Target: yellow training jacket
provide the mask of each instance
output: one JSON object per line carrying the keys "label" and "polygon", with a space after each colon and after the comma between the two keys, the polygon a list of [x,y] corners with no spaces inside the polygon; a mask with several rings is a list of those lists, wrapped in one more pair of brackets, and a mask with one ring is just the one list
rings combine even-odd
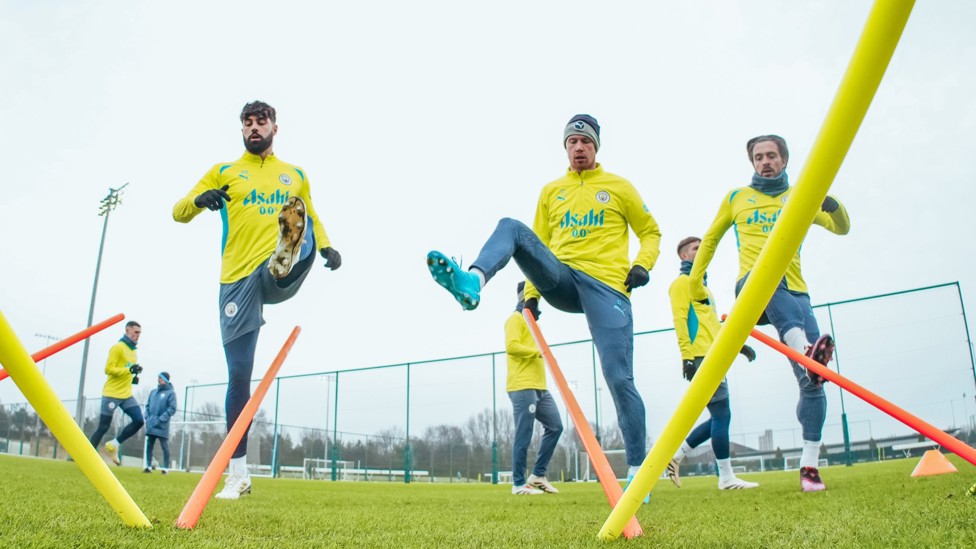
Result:
{"label": "yellow training jacket", "polygon": [[[700,296],[703,287],[702,280],[719,242],[730,227],[734,227],[739,255],[740,268],[737,281],[751,271],[791,192],[793,187],[774,197],[764,194],[750,187],[741,187],[733,190],[726,195],[712,224],[702,239],[690,276],[693,296]],[[821,210],[817,212],[813,222],[836,234],[842,235],[847,234],[850,228],[850,221],[846,209],[838,201],[839,207],[835,212],[829,214]],[[809,293],[801,274],[800,253],[799,249],[792,259],[786,271],[787,286],[789,290],[802,293]]]}
{"label": "yellow training jacket", "polygon": [[[585,273],[626,295],[625,279],[632,266],[629,257],[629,228],[633,229],[640,242],[640,249],[632,265],[639,265],[651,271],[659,254],[661,234],[658,225],[633,185],[624,178],[604,171],[599,163],[594,170],[585,170],[581,174],[569,168],[564,176],[548,184],[542,189],[537,206],[533,230],[558,259],[570,267]],[[524,294],[527,299],[540,296],[538,290],[527,280]]]}
{"label": "yellow training jacket", "polygon": [[278,212],[291,196],[297,196],[305,202],[306,211],[313,224],[313,231],[318,249],[331,247],[323,225],[312,204],[309,181],[303,170],[298,167],[279,160],[272,153],[262,160],[260,156],[246,152],[238,161],[214,165],[187,195],[176,203],[173,210],[174,221],[186,223],[205,210],[194,205],[194,199],[204,191],[229,186],[227,191],[231,198],[219,212],[224,227],[221,245],[222,262],[220,283],[232,283],[244,278],[270,257],[277,243],[278,233]]}
{"label": "yellow training jacket", "polygon": [[111,346],[105,368],[105,373],[107,377],[103,390],[103,396],[120,399],[126,399],[132,396],[132,381],[133,377],[129,370],[130,365],[138,363],[135,349],[131,348],[122,340]]}
{"label": "yellow training jacket", "polygon": [[505,324],[505,344],[508,369],[506,387],[507,392],[529,389],[543,390],[547,388],[542,356],[532,337],[525,320],[520,311],[516,311],[507,320]]}
{"label": "yellow training jacket", "polygon": [[675,332],[683,360],[692,360],[696,357],[704,356],[718,333],[720,326],[716,310],[714,297],[706,286],[706,291],[710,304],[706,305],[692,299],[688,275],[682,273],[670,286],[669,293],[672,309]]}

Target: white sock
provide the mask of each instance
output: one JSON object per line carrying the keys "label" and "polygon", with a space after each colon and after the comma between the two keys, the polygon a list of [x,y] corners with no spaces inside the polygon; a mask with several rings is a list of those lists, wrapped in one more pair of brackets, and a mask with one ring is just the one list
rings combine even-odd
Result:
{"label": "white sock", "polygon": [[809,441],[803,440],[803,448],[800,463],[800,467],[818,467],[820,448],[821,443],[818,441]]}
{"label": "white sock", "polygon": [[470,268],[469,271],[477,276],[479,280],[479,289],[483,288],[486,284],[486,277],[484,273],[480,269],[474,268]]}
{"label": "white sock", "polygon": [[230,461],[230,472],[240,474],[238,475],[248,476],[246,461],[246,455],[238,458],[232,458]]}
{"label": "white sock", "polygon": [[800,328],[796,327],[790,329],[783,335],[783,339],[786,345],[802,354],[806,353],[807,348],[810,344],[807,339],[805,332]]}
{"label": "white sock", "polygon": [[731,458],[727,458],[725,459],[716,459],[716,463],[718,467],[719,473],[719,480],[727,480],[735,477],[732,467],[731,462]]}
{"label": "white sock", "polygon": [[120,444],[117,439],[113,438],[112,440],[107,443],[108,444],[114,445],[116,448],[120,446]]}
{"label": "white sock", "polygon": [[631,478],[636,476],[640,469],[640,466],[629,466],[628,469],[628,478]]}
{"label": "white sock", "polygon": [[684,441],[681,446],[675,454],[673,459],[679,462],[681,462],[684,456],[693,449],[690,445],[688,445],[687,441]]}

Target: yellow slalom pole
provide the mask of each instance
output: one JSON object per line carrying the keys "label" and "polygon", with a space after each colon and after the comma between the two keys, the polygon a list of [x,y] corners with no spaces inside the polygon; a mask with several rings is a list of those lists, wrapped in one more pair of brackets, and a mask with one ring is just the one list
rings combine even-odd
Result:
{"label": "yellow slalom pole", "polygon": [[760,316],[800,245],[849,149],[886,70],[914,4],[914,0],[877,0],[872,9],[850,63],[805,166],[750,275],[684,397],[630,485],[598,533],[599,538],[607,540],[618,538],[625,524],[636,512],[644,495],[650,491],[727,372],[733,360]]}
{"label": "yellow slalom pole", "polygon": [[109,469],[42,375],[4,316],[0,312],[0,363],[9,372],[10,376],[58,441],[67,451],[84,474],[120,517],[126,525],[134,527],[152,527],[149,521]]}

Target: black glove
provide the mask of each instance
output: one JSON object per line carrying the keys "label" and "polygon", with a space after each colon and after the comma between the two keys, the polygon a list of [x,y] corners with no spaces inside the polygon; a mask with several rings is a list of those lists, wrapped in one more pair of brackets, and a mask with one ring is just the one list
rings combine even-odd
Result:
{"label": "black glove", "polygon": [[143,371],[143,367],[138,364],[131,364],[129,368],[130,373],[134,375],[132,380],[132,384],[139,384],[139,379],[138,375]]}
{"label": "black glove", "polygon": [[826,196],[822,204],[821,208],[824,212],[828,213],[832,213],[836,211],[839,207],[839,203],[833,198],[829,196]]}
{"label": "black glove", "polygon": [[200,208],[207,208],[213,211],[217,211],[223,208],[223,201],[230,201],[231,198],[227,192],[229,185],[225,185],[219,189],[211,189],[204,192],[197,196],[194,200],[194,205]]}
{"label": "black glove", "polygon": [[749,362],[753,362],[755,360],[756,356],[754,349],[747,345],[743,345],[740,352]]}
{"label": "black glove", "polygon": [[633,265],[624,282],[627,290],[629,292],[633,289],[646,285],[649,280],[649,275],[647,270],[643,267],[639,265]]}
{"label": "black glove", "polygon": [[332,247],[328,247],[320,249],[320,255],[326,260],[325,267],[329,268],[333,271],[340,267],[342,261],[340,253]]}
{"label": "black glove", "polygon": [[532,313],[535,320],[540,320],[541,312],[539,308],[538,298],[530,298],[525,301],[524,308],[528,310]]}
{"label": "black glove", "polygon": [[683,375],[686,380],[691,381],[696,371],[695,362],[694,360],[683,360],[682,365]]}

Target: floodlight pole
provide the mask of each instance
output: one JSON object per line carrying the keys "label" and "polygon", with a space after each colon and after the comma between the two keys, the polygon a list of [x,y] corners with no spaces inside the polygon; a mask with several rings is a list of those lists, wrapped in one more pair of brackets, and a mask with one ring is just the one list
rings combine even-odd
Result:
{"label": "floodlight pole", "polygon": [[[121,203],[122,190],[129,184],[125,183],[120,188],[110,188],[107,196],[100,201],[100,207],[99,216],[104,216],[103,229],[101,237],[91,298],[90,305],[86,327],[92,325],[98,281],[100,272],[100,265],[102,257],[110,212]],[[84,344],[78,391],[77,399],[76,420],[80,428],[84,429],[84,396],[85,380],[90,338],[86,338]]]}

